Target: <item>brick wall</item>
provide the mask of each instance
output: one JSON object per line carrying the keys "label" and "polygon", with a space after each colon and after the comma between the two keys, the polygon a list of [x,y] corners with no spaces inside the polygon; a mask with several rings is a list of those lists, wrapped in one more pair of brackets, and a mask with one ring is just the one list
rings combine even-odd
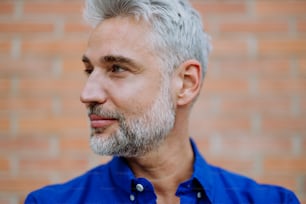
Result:
{"label": "brick wall", "polygon": [[[204,23],[212,37],[214,48],[210,61],[209,69],[200,98],[196,104],[192,115],[191,132],[208,161],[212,163],[254,178],[261,182],[275,183],[293,189],[302,201],[306,203],[306,46],[306,1],[281,0],[277,1],[251,0],[235,0],[231,1],[211,0],[193,0],[193,4],[202,14]],[[82,1],[44,0],[0,0],[0,7],[0,203],[20,204],[29,191],[50,183],[65,181],[108,159],[99,157],[93,154],[88,147],[88,132],[85,108],[79,101],[80,91],[85,81],[82,71],[81,56],[86,45],[89,28],[82,23],[81,17]]]}

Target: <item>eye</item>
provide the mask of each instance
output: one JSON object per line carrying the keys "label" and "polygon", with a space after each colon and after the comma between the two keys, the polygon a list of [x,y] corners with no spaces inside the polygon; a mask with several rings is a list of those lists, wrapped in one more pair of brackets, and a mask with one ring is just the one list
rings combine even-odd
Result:
{"label": "eye", "polygon": [[90,75],[93,71],[93,69],[91,68],[86,67],[84,70],[84,71],[86,75]]}
{"label": "eye", "polygon": [[113,64],[111,67],[110,71],[114,73],[118,73],[126,71],[126,68],[121,66],[117,64]]}

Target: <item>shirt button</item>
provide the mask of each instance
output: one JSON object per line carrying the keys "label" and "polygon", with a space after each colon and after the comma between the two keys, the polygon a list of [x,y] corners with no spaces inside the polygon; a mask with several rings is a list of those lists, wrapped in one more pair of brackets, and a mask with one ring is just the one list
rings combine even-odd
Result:
{"label": "shirt button", "polygon": [[143,192],[144,188],[142,184],[137,184],[136,187],[137,191],[142,192]]}
{"label": "shirt button", "polygon": [[198,199],[202,198],[202,193],[200,192],[197,193],[197,197]]}
{"label": "shirt button", "polygon": [[130,196],[130,200],[133,201],[135,200],[135,197],[132,193]]}

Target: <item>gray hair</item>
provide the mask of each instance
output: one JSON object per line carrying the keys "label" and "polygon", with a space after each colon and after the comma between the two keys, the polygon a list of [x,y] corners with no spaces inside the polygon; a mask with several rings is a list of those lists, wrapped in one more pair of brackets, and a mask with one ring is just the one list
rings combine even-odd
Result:
{"label": "gray hair", "polygon": [[187,0],[86,0],[84,15],[85,20],[94,27],[95,27],[103,20],[119,16],[123,17],[132,16],[139,20],[145,20],[151,25],[153,33],[153,44],[155,48],[159,52],[159,56],[166,64],[170,68],[168,73],[172,73],[175,68],[188,59],[195,59],[200,62],[203,70],[202,75],[204,77],[207,69],[208,57],[211,47],[209,36],[204,31],[200,16]]}

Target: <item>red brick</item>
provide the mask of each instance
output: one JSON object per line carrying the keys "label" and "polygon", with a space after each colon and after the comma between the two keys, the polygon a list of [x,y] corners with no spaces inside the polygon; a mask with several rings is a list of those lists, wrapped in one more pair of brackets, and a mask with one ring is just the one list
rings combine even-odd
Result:
{"label": "red brick", "polygon": [[207,113],[214,114],[215,112],[214,108],[215,106],[215,100],[206,94],[205,90],[202,89],[202,95],[201,93],[193,107],[191,116],[194,117],[194,116],[198,118],[201,117],[199,118],[203,117],[203,113]]}
{"label": "red brick", "polygon": [[[300,143],[301,148],[300,146],[300,153],[299,151],[300,155],[306,155],[306,139],[304,136],[301,140],[301,145]],[[306,192],[306,179],[304,183],[304,188],[303,192]]]}
{"label": "red brick", "polygon": [[304,32],[305,34],[306,30],[306,20],[301,20],[297,22],[297,31],[300,32]]}
{"label": "red brick", "polygon": [[249,59],[223,59],[213,63],[217,66],[215,67],[208,67],[208,76],[211,70],[213,73],[213,69],[218,69],[218,76],[231,78],[234,77],[240,77],[245,78],[251,76],[281,78],[288,78],[291,69],[290,65],[290,61],[286,59],[262,59],[258,60],[258,59],[253,60]]}
{"label": "red brick", "polygon": [[8,158],[6,157],[0,156],[0,172],[5,172],[9,171],[10,167],[10,163]]}
{"label": "red brick", "polygon": [[244,79],[235,79],[217,78],[207,77],[203,85],[203,91],[204,93],[217,94],[235,94],[239,93],[239,94],[248,92],[248,81]]}
{"label": "red brick", "polygon": [[12,2],[1,2],[0,5],[0,13],[1,15],[8,14],[12,14],[14,10],[14,6]]}
{"label": "red brick", "polygon": [[223,58],[238,57],[247,56],[248,50],[247,40],[227,39],[228,40],[222,39],[214,39],[214,37],[212,43],[213,47],[213,50],[211,56],[212,58],[225,57]]}
{"label": "red brick", "polygon": [[[14,153],[31,152],[35,151],[36,152],[47,152],[50,148],[50,146],[48,138],[44,137],[38,138],[39,137],[23,136],[25,137],[17,138],[8,138],[10,137],[1,138],[0,141],[1,151],[4,151],[10,153]],[[33,129],[36,126],[32,126]]]}
{"label": "red brick", "polygon": [[42,158],[44,159],[37,158],[33,158],[31,159],[21,159],[19,163],[20,167],[23,171],[33,171],[54,172],[72,172],[79,169],[84,169],[89,166],[88,165],[88,160],[83,158],[53,158],[55,159],[49,158]]}
{"label": "red brick", "polygon": [[266,39],[262,40],[259,40],[258,45],[258,53],[262,56],[267,56],[267,55],[271,56],[280,55],[295,55],[302,56],[306,54],[306,40],[302,39]]}
{"label": "red brick", "polygon": [[306,80],[302,79],[260,79],[258,83],[259,92],[263,94],[267,94],[267,93],[275,95],[278,94],[286,95],[296,93],[302,93],[306,86]]}
{"label": "red brick", "polygon": [[299,69],[299,75],[305,77],[306,77],[306,59],[304,58],[305,59],[301,59],[298,61]]}
{"label": "red brick", "polygon": [[74,55],[81,56],[83,53],[86,47],[86,40],[74,39],[72,40],[33,40],[23,41],[21,48],[22,53],[32,56],[38,55],[39,56],[43,55],[44,56],[49,56],[58,55],[62,56],[67,55]]}
{"label": "red brick", "polygon": [[252,160],[251,159],[243,158],[225,158],[224,155],[222,156],[209,156],[208,161],[210,163],[217,166],[224,168],[228,170],[242,174],[251,174],[252,170],[253,168],[254,170],[254,164]]}
{"label": "red brick", "polygon": [[3,197],[0,198],[0,204],[11,204],[11,201],[10,196],[6,196],[8,197],[6,199],[4,195]]}
{"label": "red brick", "polygon": [[27,193],[33,190],[48,184],[51,182],[47,179],[43,178],[14,178],[0,177],[0,191],[4,193],[7,192],[14,193],[23,192],[27,192]]}
{"label": "red brick", "polygon": [[267,116],[263,118],[262,119],[262,131],[265,132],[290,132],[292,133],[297,132],[301,132],[301,133],[306,131],[306,125],[305,127],[306,122],[306,118],[304,117],[294,118],[289,116],[285,117],[271,116]]}
{"label": "red brick", "polygon": [[209,150],[210,146],[210,142],[209,137],[202,137],[199,135],[195,135],[191,134],[193,139],[197,145],[198,148],[200,152],[202,152],[205,156],[205,152],[207,152]]}
{"label": "red brick", "polygon": [[81,23],[66,23],[64,29],[65,33],[78,32],[84,33],[88,33],[90,32],[92,28],[88,25],[84,23],[83,24]]}
{"label": "red brick", "polygon": [[[306,201],[305,193],[304,195],[303,193],[304,192],[306,192],[306,178],[305,177],[299,180],[302,180],[301,184],[302,182],[302,190],[300,194],[301,194],[301,196],[301,197],[298,197],[302,199],[301,201],[303,201],[304,198],[304,201]],[[302,204],[303,203],[305,202],[302,202]],[[302,193],[303,195],[302,197],[302,195]]]}
{"label": "red brick", "polygon": [[47,1],[45,2],[25,2],[24,7],[24,11],[26,15],[41,14],[45,15],[48,14],[55,15],[53,14],[59,15],[63,15],[76,14],[81,15],[81,13],[83,6],[83,2],[71,2],[57,1],[59,2],[54,1],[54,2]]}
{"label": "red brick", "polygon": [[1,98],[0,99],[0,109],[3,110],[8,111],[13,110],[19,112],[33,112],[31,113],[38,112],[45,112],[52,111],[52,99],[50,98],[33,98],[35,97],[27,98],[23,98],[19,97],[14,98],[10,97],[12,98],[5,98],[7,99]]}
{"label": "red brick", "polygon": [[27,96],[52,96],[57,95],[73,97],[78,97],[82,90],[84,83],[82,83],[77,79],[70,79],[62,80],[56,79],[52,80],[52,79],[39,78],[35,79],[24,79],[20,80],[19,85],[20,86],[19,90],[22,95]]}
{"label": "red brick", "polygon": [[244,2],[222,2],[208,1],[204,2],[194,1],[192,3],[195,8],[202,14],[205,15],[214,14],[218,15],[231,14],[231,15],[244,14],[246,13],[246,6]]}
{"label": "red brick", "polygon": [[301,98],[300,101],[300,110],[301,114],[304,114],[305,116],[306,112],[306,97],[305,96]]}
{"label": "red brick", "polygon": [[87,112],[84,104],[82,103],[81,102],[79,96],[74,96],[76,97],[72,97],[62,100],[61,103],[62,113],[65,114],[82,113],[82,117],[87,119]]}
{"label": "red brick", "polygon": [[[297,193],[297,196],[301,204],[306,204],[306,197],[304,193]],[[305,192],[304,190],[303,192]]]}
{"label": "red brick", "polygon": [[219,108],[220,111],[225,114],[252,114],[250,113],[266,114],[289,115],[291,112],[291,99],[287,97],[254,97],[246,96],[244,97],[225,97],[221,99],[221,102]]}
{"label": "red brick", "polygon": [[306,12],[306,2],[302,1],[293,1],[287,0],[285,1],[256,1],[256,7],[255,7],[257,15],[262,15],[267,16],[274,15],[279,16],[280,14],[283,16],[288,15],[286,16],[295,15],[304,15]]}
{"label": "red brick", "polygon": [[80,58],[65,58],[63,62],[63,74],[70,74],[76,72],[83,72],[84,68],[84,66],[80,55]]}
{"label": "red brick", "polygon": [[52,32],[54,29],[54,25],[50,23],[42,23],[24,22],[0,22],[0,32],[11,33],[28,33],[47,32]]}
{"label": "red brick", "polygon": [[1,54],[2,56],[5,52],[6,55],[9,55],[11,48],[11,42],[6,40],[7,41],[4,41],[0,40],[0,52],[2,52]]}
{"label": "red brick", "polygon": [[302,173],[306,172],[306,159],[301,157],[301,158],[280,157],[279,157],[266,157],[264,158],[263,167],[265,171],[267,171],[271,172],[284,173],[289,175],[291,174]]}
{"label": "red brick", "polygon": [[10,79],[4,78],[0,78],[0,95],[8,95],[10,91],[11,87],[11,84]]}
{"label": "red brick", "polygon": [[[88,122],[86,118],[84,117],[75,117],[78,115],[64,116],[58,116],[56,117],[54,116],[53,116],[48,115],[44,116],[20,117],[18,126],[20,132],[29,133],[54,133],[52,134],[59,133],[63,133],[67,131],[77,131],[81,130],[88,129]],[[35,129],[32,128],[35,127]]]}
{"label": "red brick", "polygon": [[89,132],[88,130],[88,135],[84,135],[84,137],[82,138],[61,138],[60,141],[60,149],[61,149],[66,152],[67,151],[84,152],[88,151],[90,149],[89,142]]}
{"label": "red brick", "polygon": [[276,172],[270,171],[272,172],[268,172],[263,175],[258,177],[257,180],[258,182],[266,184],[272,184],[282,186],[287,188],[295,192],[299,191],[298,190],[298,186],[296,180],[296,176],[294,175],[290,175],[282,173],[283,174],[277,174]]}
{"label": "red brick", "polygon": [[206,115],[205,117],[198,118],[194,118],[193,122],[190,125],[190,129],[197,129],[201,131],[205,134],[206,133],[212,133],[216,132],[221,133],[234,133],[245,132],[250,131],[251,125],[250,121],[248,118],[244,117],[230,117],[222,115],[216,116],[218,115],[210,116]]}
{"label": "red brick", "polygon": [[257,33],[283,33],[288,32],[289,28],[287,23],[283,21],[256,21],[246,20],[243,20],[239,21],[229,21],[220,23],[219,28],[220,32],[223,33],[238,33],[242,32]]}
{"label": "red brick", "polygon": [[278,137],[280,136],[274,137],[270,136],[264,137],[247,135],[243,137],[239,136],[231,136],[227,135],[222,137],[220,146],[221,151],[228,155],[238,155],[242,152],[244,152],[244,156],[249,155],[265,155],[263,156],[272,155],[283,155],[287,154],[292,151],[291,137]]}
{"label": "red brick", "polygon": [[0,132],[3,132],[8,133],[10,129],[10,122],[8,117],[0,117]]}
{"label": "red brick", "polygon": [[9,76],[7,77],[14,76],[14,77],[21,76],[23,77],[28,76],[26,77],[48,76],[52,75],[52,63],[51,59],[38,57],[40,58],[34,57],[24,57],[17,60],[16,59],[8,58],[1,60],[0,59],[1,75],[4,76]]}
{"label": "red brick", "polygon": [[62,65],[62,77],[69,77],[73,76],[73,78],[79,78],[81,82],[82,80],[84,83],[87,79],[87,76],[84,71],[85,68],[83,63],[81,60],[81,54],[80,57],[69,58],[65,58]]}

